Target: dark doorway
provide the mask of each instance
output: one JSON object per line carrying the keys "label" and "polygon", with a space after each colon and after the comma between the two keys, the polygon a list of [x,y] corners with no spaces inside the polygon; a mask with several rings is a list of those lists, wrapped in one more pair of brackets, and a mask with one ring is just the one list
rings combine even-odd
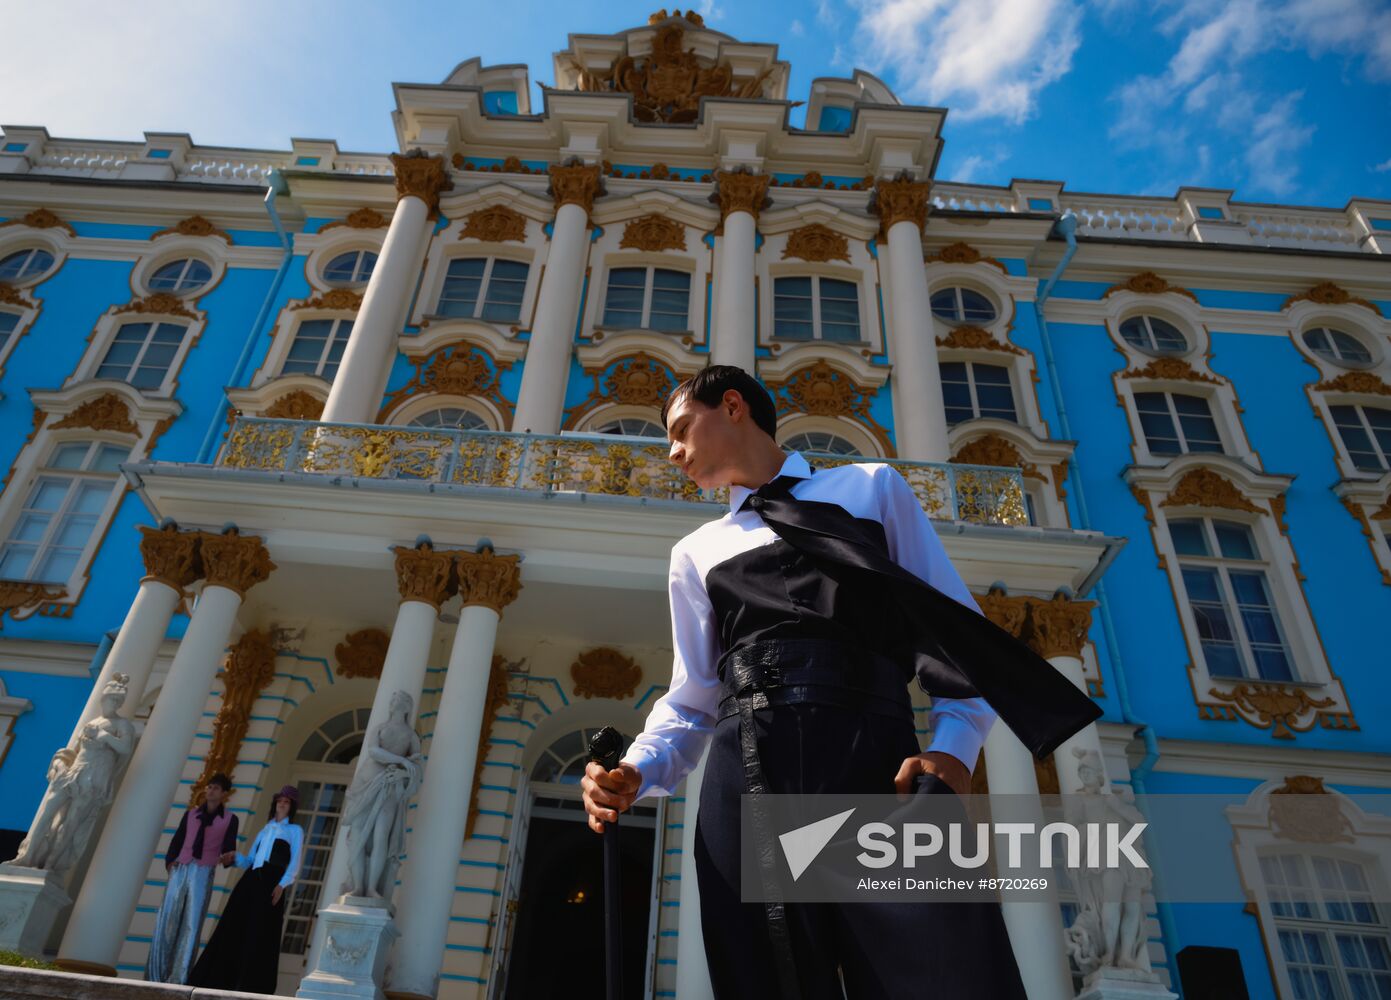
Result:
{"label": "dark doorway", "polygon": [[[602,841],[581,821],[533,816],[527,836],[514,933],[506,977],[506,1000],[603,1000],[605,955]],[[641,1000],[644,994],[653,870],[654,828],[636,825],[619,827],[622,857],[623,997]]]}

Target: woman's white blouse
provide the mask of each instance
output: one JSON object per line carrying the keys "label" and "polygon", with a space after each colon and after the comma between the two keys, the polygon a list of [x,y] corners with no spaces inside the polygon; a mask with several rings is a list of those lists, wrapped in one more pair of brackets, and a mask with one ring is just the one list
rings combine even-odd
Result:
{"label": "woman's white blouse", "polygon": [[240,868],[259,868],[268,861],[275,839],[283,839],[289,844],[290,856],[284,875],[278,884],[283,887],[291,885],[297,876],[302,852],[303,829],[298,825],[286,819],[270,821],[260,830],[248,853],[236,853],[236,865]]}

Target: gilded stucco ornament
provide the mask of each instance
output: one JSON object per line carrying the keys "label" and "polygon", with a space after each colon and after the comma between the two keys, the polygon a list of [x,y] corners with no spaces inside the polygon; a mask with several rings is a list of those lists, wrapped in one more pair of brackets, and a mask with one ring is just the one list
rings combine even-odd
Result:
{"label": "gilded stucco ornament", "polygon": [[611,362],[603,367],[586,369],[585,373],[595,380],[588,396],[577,405],[566,411],[564,429],[574,429],[585,415],[601,406],[615,404],[650,407],[658,411],[664,400],[680,380],[668,365],[645,352],[640,351]]}
{"label": "gilded stucco ornament", "polygon": [[144,579],[158,581],[180,593],[198,579],[202,572],[198,547],[199,537],[196,532],[182,531],[174,524],[170,523],[159,529],[143,525],[139,528],[141,535],[140,549],[146,574]]}
{"label": "gilded stucco ornament", "polygon": [[35,303],[26,298],[20,291],[8,283],[0,282],[0,303],[10,304],[26,308],[35,308]]}
{"label": "gilded stucco ornament", "polygon": [[814,262],[824,262],[835,260],[851,261],[846,237],[824,225],[817,223],[800,228],[789,234],[781,259],[796,258]]}
{"label": "gilded stucco ornament", "polygon": [[364,293],[345,288],[334,288],[294,306],[293,310],[312,309],[342,310],[355,311],[360,309],[364,299]]}
{"label": "gilded stucco ornament", "polygon": [[654,252],[669,250],[685,251],[687,247],[685,225],[673,219],[657,214],[649,214],[626,222],[619,247]]}
{"label": "gilded stucco ornament", "polygon": [[1330,707],[1336,703],[1332,698],[1313,699],[1305,689],[1275,683],[1244,683],[1234,686],[1229,692],[1213,687],[1208,693],[1223,702],[1230,703],[1249,722],[1259,728],[1270,728],[1272,737],[1279,739],[1295,739],[1295,731],[1306,731],[1312,727],[1317,717],[1315,710]]}
{"label": "gilded stucco ornament", "polygon": [[1289,296],[1281,306],[1282,311],[1302,300],[1322,305],[1332,305],[1355,304],[1369,309],[1380,317],[1381,312],[1375,303],[1363,298],[1353,296],[1340,286],[1332,282],[1322,282],[1301,293]]}
{"label": "gilded stucco ornament", "polygon": [[710,202],[719,206],[721,214],[721,225],[717,232],[722,232],[724,218],[732,212],[741,211],[749,213],[757,220],[762,209],[771,205],[771,200],[767,197],[770,175],[753,173],[744,168],[732,171],[721,171],[715,174],[717,187],[710,197]]}
{"label": "gilded stucco ornament", "polygon": [[1315,390],[1378,395],[1391,395],[1391,386],[1374,373],[1366,371],[1350,371],[1314,386]]}
{"label": "gilded stucco ornament", "polygon": [[1152,358],[1143,368],[1133,368],[1123,372],[1122,377],[1129,379],[1143,378],[1182,381],[1198,381],[1213,384],[1222,384],[1222,380],[1195,370],[1189,362],[1181,358],[1171,357]]}
{"label": "gilded stucco ornament", "polygon": [[767,387],[774,399],[780,419],[795,414],[807,414],[826,417],[846,417],[859,423],[878,440],[886,457],[893,454],[886,430],[869,413],[875,393],[860,386],[848,375],[834,368],[823,359],[793,371],[785,380],[768,382]]}
{"label": "gilded stucco ornament", "polygon": [[577,160],[562,165],[552,165],[549,169],[550,182],[547,193],[553,197],[556,210],[566,204],[578,205],[587,215],[592,211],[594,198],[605,194],[599,165],[587,165]]}
{"label": "gilded stucco ornament", "polygon": [[64,221],[49,209],[41,207],[31,211],[19,219],[11,219],[0,223],[0,228],[20,225],[36,229],[59,228],[63,229],[71,236],[76,237],[76,231],[71,225]]}
{"label": "gilded stucco ornament", "polygon": [[53,429],[66,428],[88,428],[100,431],[111,431],[128,434],[139,434],[138,425],[132,420],[125,400],[113,393],[107,393],[82,404],[53,425]]}
{"label": "gilded stucco ornament", "polygon": [[15,618],[16,613],[34,608],[47,601],[54,601],[66,596],[66,588],[41,584],[13,581],[0,581],[0,628],[6,613]]}
{"label": "gilded stucco ornament", "polygon": [[197,314],[189,309],[179,297],[169,292],[157,292],[145,297],[134,300],[127,304],[116,309],[115,314],[133,313],[174,315],[197,319]]}
{"label": "gilded stucco ornament", "polygon": [[498,373],[510,369],[512,362],[499,362],[477,345],[464,341],[455,343],[443,345],[422,359],[415,361],[415,372],[409,380],[386,397],[379,419],[379,423],[410,399],[429,394],[474,397],[487,400],[509,420],[515,405],[502,394]]}
{"label": "gilded stucco ornament", "polygon": [[1284,785],[1271,791],[1268,800],[1268,813],[1271,830],[1277,838],[1307,843],[1322,843],[1355,842],[1350,819],[1342,812],[1340,800],[1328,791],[1322,778],[1309,775],[1286,776]]}
{"label": "gilded stucco ornament", "polygon": [[295,390],[279,397],[268,406],[261,416],[268,418],[307,421],[318,421],[322,415],[326,403],[304,390]]}
{"label": "gilded stucco ornament", "polygon": [[275,568],[261,539],[256,536],[241,536],[237,529],[233,528],[222,534],[200,532],[200,547],[207,586],[220,586],[233,591],[243,598],[251,587],[265,580]]}
{"label": "gilded stucco ornament", "polygon": [[504,205],[495,205],[475,211],[467,217],[458,237],[460,240],[474,239],[486,242],[525,242],[526,216]]}
{"label": "gilded stucco ornament", "polygon": [[1023,356],[1026,352],[1014,345],[997,339],[988,331],[975,325],[962,325],[951,328],[947,336],[935,338],[937,346],[946,348],[998,351]]}
{"label": "gilded stucco ornament", "polygon": [[500,615],[505,607],[517,598],[523,585],[520,579],[520,554],[498,555],[492,549],[486,547],[477,552],[457,551],[453,554],[463,607],[476,606],[488,607]]}
{"label": "gilded stucco ornament", "polygon": [[342,642],[334,646],[338,677],[380,679],[390,640],[389,634],[381,628],[368,628],[349,633]]}
{"label": "gilded stucco ornament", "polygon": [[585,698],[599,697],[622,700],[633,696],[642,678],[642,668],[635,660],[610,647],[600,647],[581,653],[569,669],[575,685],[575,694]]}
{"label": "gilded stucco ornament", "polygon": [[982,263],[988,264],[997,268],[1004,274],[1008,275],[1008,270],[1002,262],[992,256],[986,255],[968,243],[958,241],[944,247],[938,252],[926,255],[925,262],[930,263],[936,262],[969,264]]}
{"label": "gilded stucco ornament", "polygon": [[260,630],[252,630],[243,635],[229,650],[222,669],[224,688],[218,712],[213,724],[212,741],[200,776],[194,784],[190,797],[190,803],[197,805],[209,780],[217,773],[231,774],[235,768],[241,745],[249,729],[251,711],[256,700],[274,678],[276,651],[268,635]]}
{"label": "gilded stucco ornament", "polygon": [[1037,467],[1025,461],[1014,444],[998,434],[991,433],[982,437],[974,439],[962,445],[949,461],[955,464],[979,465],[996,467],[1019,468],[1024,476],[1040,480],[1045,478]]}
{"label": "gilded stucco ornament", "polygon": [[388,228],[389,220],[374,208],[364,207],[351,211],[345,219],[327,223],[319,229],[321,233],[335,228],[344,227],[354,229],[369,229]]}
{"label": "gilded stucco ornament", "polygon": [[1103,294],[1103,299],[1115,293],[1127,291],[1147,295],[1163,294],[1171,292],[1185,296],[1197,303],[1197,296],[1189,290],[1172,284],[1162,277],[1152,271],[1142,271],[1119,283],[1110,286]]}
{"label": "gilded stucco ornament", "polygon": [[1198,507],[1231,509],[1259,513],[1266,513],[1242,493],[1232,482],[1211,469],[1199,468],[1190,471],[1184,475],[1160,504],[1161,507]]}
{"label": "gilded stucco ornament", "polygon": [[152,241],[162,236],[173,234],[197,237],[213,236],[222,238],[230,245],[233,241],[229,233],[218,227],[204,216],[196,214],[178,222],[172,227],[156,231],[148,239]]}
{"label": "gilded stucco ornament", "polygon": [[983,615],[995,625],[1016,638],[1020,638],[1027,620],[1028,612],[1028,599],[1021,596],[1017,597],[1008,595],[1001,587],[993,587],[984,595],[974,595]]}
{"label": "gilded stucco ornament", "polygon": [[1092,611],[1097,602],[1075,600],[1065,594],[1059,593],[1049,600],[1034,598],[1029,599],[1030,632],[1026,641],[1039,655],[1046,659],[1065,656],[1080,659],[1087,640],[1091,622]]}
{"label": "gilded stucco ornament", "polygon": [[885,238],[895,224],[905,221],[913,223],[921,233],[925,225],[930,206],[931,182],[914,180],[905,173],[892,180],[878,180],[871,197],[869,207],[870,214],[879,216],[881,221],[880,235]]}
{"label": "gilded stucco ornament", "polygon": [[428,604],[437,611],[453,592],[452,569],[452,554],[448,552],[436,552],[430,542],[423,542],[415,547],[398,546],[393,549],[398,589],[402,602],[413,601]]}
{"label": "gilded stucco ornament", "polygon": [[417,197],[427,205],[432,220],[437,217],[440,194],[453,189],[453,184],[442,156],[434,156],[417,149],[404,154],[390,154],[393,165],[398,199],[409,196]]}

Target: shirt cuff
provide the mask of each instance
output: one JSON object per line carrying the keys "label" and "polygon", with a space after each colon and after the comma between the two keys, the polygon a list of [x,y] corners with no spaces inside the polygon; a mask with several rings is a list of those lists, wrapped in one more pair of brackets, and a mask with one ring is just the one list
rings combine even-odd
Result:
{"label": "shirt cuff", "polygon": [[[657,760],[655,754],[638,747],[634,747],[629,750],[630,756],[625,756],[619,763],[629,763],[636,768],[641,776],[641,781],[635,799],[640,799],[647,795],[660,796],[670,794],[667,790],[656,783]],[[636,756],[631,756],[635,750],[638,751]]]}
{"label": "shirt cuff", "polygon": [[973,772],[984,742],[975,726],[965,720],[945,714],[933,721],[934,728],[932,740],[925,752],[943,752],[949,754],[959,760],[969,772]]}

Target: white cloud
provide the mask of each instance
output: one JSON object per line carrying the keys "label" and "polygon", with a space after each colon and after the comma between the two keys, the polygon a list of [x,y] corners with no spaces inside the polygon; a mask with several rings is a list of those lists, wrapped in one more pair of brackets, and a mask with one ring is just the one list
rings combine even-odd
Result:
{"label": "white cloud", "polygon": [[1254,187],[1281,196],[1289,195],[1296,189],[1297,161],[1294,154],[1310,141],[1316,128],[1298,124],[1293,108],[1302,96],[1302,92],[1294,92],[1286,95],[1265,111],[1257,115],[1252,124],[1252,140],[1244,155],[1249,177]]}
{"label": "white cloud", "polygon": [[1374,165],[1371,169],[1373,172],[1380,173],[1391,171],[1391,158],[1389,158],[1380,164]]}
{"label": "white cloud", "polygon": [[898,84],[900,98],[910,102],[950,105],[955,113],[965,118],[998,117],[1017,124],[1032,115],[1039,91],[1067,73],[1080,40],[1080,10],[1074,0],[973,0],[963,3],[952,0],[854,0],[860,18],[856,36],[865,39],[858,57],[875,69],[887,69]]}
{"label": "white cloud", "polygon": [[720,21],[724,16],[724,12],[723,8],[715,6],[714,0],[701,0],[699,13],[705,21]]}
{"label": "white cloud", "polygon": [[[958,165],[945,167],[938,175],[943,179],[959,183],[972,183],[981,179],[981,175],[993,170],[1007,160],[1008,150],[997,146],[990,156],[975,154],[965,157]],[[996,178],[987,178],[988,181]]]}
{"label": "white cloud", "polygon": [[805,35],[805,27],[800,19],[794,19],[789,25],[788,29],[790,34],[795,37],[801,37]]}

